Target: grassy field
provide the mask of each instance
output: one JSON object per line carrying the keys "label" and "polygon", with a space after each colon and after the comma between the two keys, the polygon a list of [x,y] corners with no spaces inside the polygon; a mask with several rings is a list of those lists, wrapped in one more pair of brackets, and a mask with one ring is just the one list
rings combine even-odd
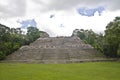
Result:
{"label": "grassy field", "polygon": [[91,63],[87,63],[71,64],[28,64],[12,63],[0,63],[0,80],[120,80],[120,63],[116,62],[95,62]]}

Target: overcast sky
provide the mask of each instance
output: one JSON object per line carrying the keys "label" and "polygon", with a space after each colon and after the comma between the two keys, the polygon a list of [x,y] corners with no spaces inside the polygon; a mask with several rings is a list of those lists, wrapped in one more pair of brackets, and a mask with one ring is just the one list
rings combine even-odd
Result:
{"label": "overcast sky", "polygon": [[16,27],[14,28],[20,27],[25,29],[26,27],[31,26],[35,26],[39,28],[40,30],[48,32],[50,36],[69,36],[71,35],[73,30],[76,29],[91,29],[96,32],[104,32],[106,25],[111,21],[117,16],[120,16],[120,0],[0,0],[0,23],[10,27]]}

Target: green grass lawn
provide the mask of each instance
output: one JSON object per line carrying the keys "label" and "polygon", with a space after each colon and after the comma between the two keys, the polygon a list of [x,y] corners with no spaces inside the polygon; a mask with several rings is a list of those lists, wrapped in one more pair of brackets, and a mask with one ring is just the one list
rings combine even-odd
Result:
{"label": "green grass lawn", "polygon": [[13,63],[0,63],[0,80],[120,80],[120,63],[116,62],[91,62],[89,63],[70,64],[29,64]]}

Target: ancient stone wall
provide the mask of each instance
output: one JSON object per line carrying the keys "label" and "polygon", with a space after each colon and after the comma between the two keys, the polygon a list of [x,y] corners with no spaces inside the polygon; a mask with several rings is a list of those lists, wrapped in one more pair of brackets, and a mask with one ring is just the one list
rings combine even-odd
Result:
{"label": "ancient stone wall", "polygon": [[102,59],[104,58],[102,54],[96,51],[93,47],[88,44],[86,44],[81,40],[77,37],[75,36],[71,37],[50,37],[40,38],[38,39],[34,42],[29,45],[23,46],[17,51],[10,55],[6,58],[6,61],[24,62],[28,62],[45,63],[66,63],[78,61],[91,60],[96,59],[100,60],[98,59]]}

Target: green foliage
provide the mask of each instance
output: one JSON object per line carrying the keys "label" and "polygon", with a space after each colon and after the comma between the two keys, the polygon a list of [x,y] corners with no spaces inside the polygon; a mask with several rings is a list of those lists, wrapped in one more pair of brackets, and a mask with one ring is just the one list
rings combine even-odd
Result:
{"label": "green foliage", "polygon": [[73,32],[76,32],[77,31],[77,36],[84,41],[86,41],[84,42],[92,45],[92,46],[101,52],[103,52],[106,56],[111,57],[119,57],[120,55],[120,17],[117,17],[113,20],[115,21],[110,22],[106,27],[105,33],[104,37],[103,34],[97,34],[95,33],[91,30],[86,30],[82,29],[80,30],[76,29],[76,31]]}
{"label": "green foliage", "polygon": [[96,34],[91,30],[86,30],[82,29],[77,32],[77,36],[81,38],[79,39],[83,39],[82,40],[87,42],[88,43],[92,45],[94,45],[95,40],[96,36]]}
{"label": "green foliage", "polygon": [[0,52],[0,60],[4,59],[6,55],[6,54],[1,51]]}
{"label": "green foliage", "polygon": [[20,64],[16,63],[18,64],[10,63],[0,63],[0,80],[120,80],[120,63],[116,62],[97,62],[91,63],[91,62],[89,63],[72,64]]}
{"label": "green foliage", "polygon": [[78,30],[73,32],[77,32],[77,36],[87,44],[89,44],[93,46],[95,48],[101,52],[103,52],[103,35],[101,34],[97,34],[91,30],[89,30],[79,29],[81,30],[75,29]]}
{"label": "green foliage", "polygon": [[5,45],[4,49],[4,53],[6,53],[6,55],[12,54],[10,53],[13,52],[12,42],[4,42],[4,47]]}
{"label": "green foliage", "polygon": [[120,45],[119,43],[119,47],[117,51],[118,56],[120,56]]}
{"label": "green foliage", "polygon": [[120,17],[116,17],[114,21],[110,22],[106,27],[105,33],[105,37],[104,50],[104,54],[111,57],[115,57],[119,56],[119,51],[120,47],[119,49],[120,41]]}
{"label": "green foliage", "polygon": [[38,29],[35,27],[28,27],[27,29],[27,33],[28,43],[35,41],[36,39],[40,37],[40,33],[39,29]]}
{"label": "green foliage", "polygon": [[81,38],[80,39],[84,40],[86,37],[86,33],[82,28],[81,30],[77,32],[77,36]]}
{"label": "green foliage", "polygon": [[11,28],[5,26],[1,24],[0,25],[0,59],[4,59],[6,55],[8,55],[12,53],[18,49],[23,45],[29,44],[34,41],[38,38],[40,37],[40,33],[38,29],[35,27],[29,27],[28,30],[27,35],[23,35],[22,32],[21,28],[13,28],[9,29]]}

